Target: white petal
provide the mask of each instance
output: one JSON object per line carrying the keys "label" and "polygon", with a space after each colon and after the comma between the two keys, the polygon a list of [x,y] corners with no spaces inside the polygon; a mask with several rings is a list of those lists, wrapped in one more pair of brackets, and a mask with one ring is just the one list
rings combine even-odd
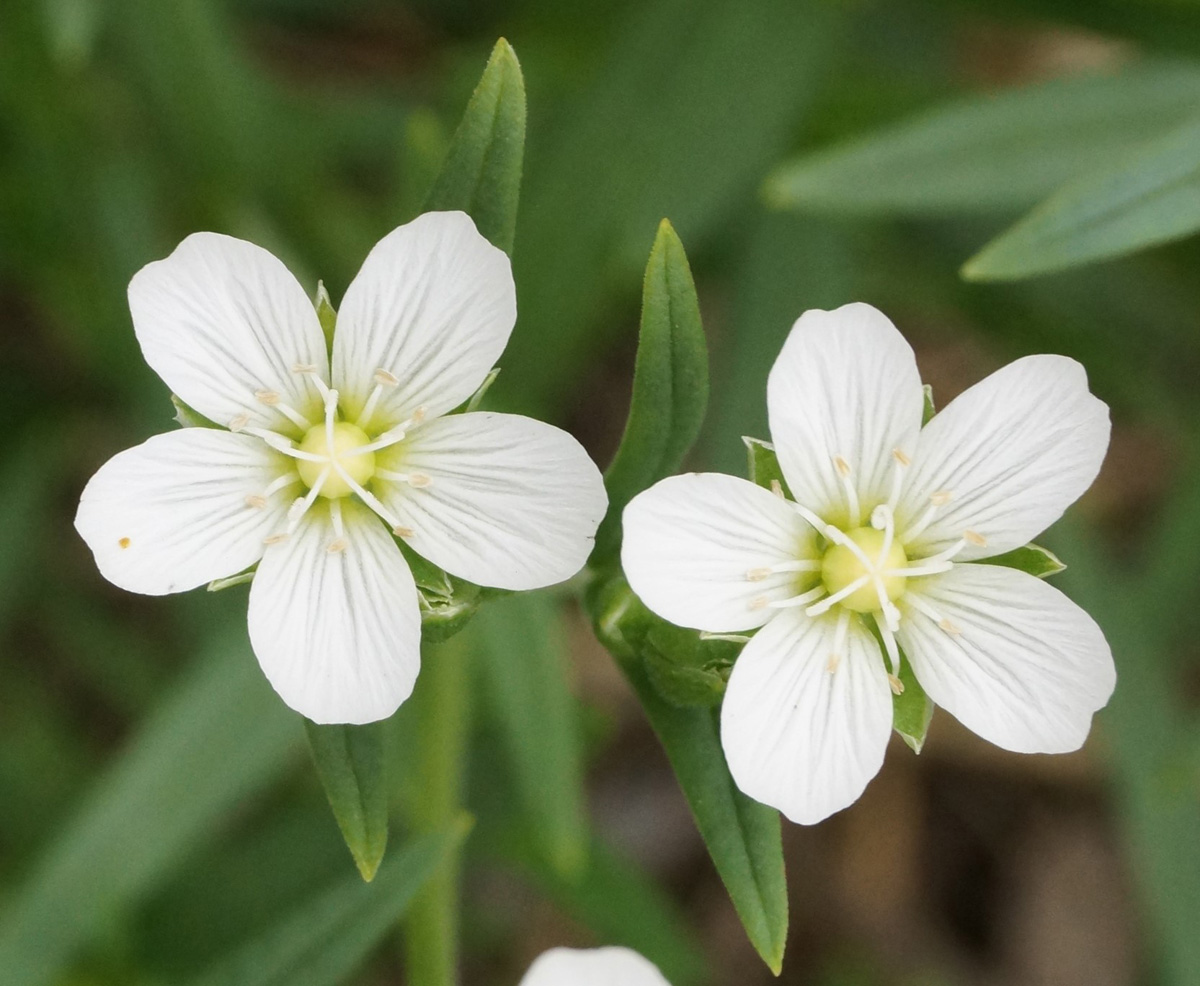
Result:
{"label": "white petal", "polygon": [[419,670],[420,617],[415,585],[406,561],[382,522],[364,507],[349,499],[340,501],[345,533],[339,539],[331,523],[329,501],[318,500],[289,539],[268,548],[252,583],[249,605],[249,629],[253,649],[270,683],[289,706],[317,723],[365,723],[389,717],[411,693]]}
{"label": "white petal", "polygon": [[845,641],[839,648],[836,638],[837,613],[811,619],[798,610],[786,610],[770,621],[746,645],[735,664],[721,710],[721,741],[734,780],[746,795],[783,812],[791,821],[811,825],[854,803],[882,765],[892,726],[891,694],[879,645],[855,616],[849,619]]}
{"label": "white petal", "polygon": [[911,454],[919,430],[923,407],[923,393],[912,349],[886,316],[867,304],[855,303],[831,311],[813,310],[804,313],[794,326],[768,378],[768,405],[771,433],[784,474],[797,501],[832,522],[845,523],[849,500],[836,461],[849,467],[849,479],[858,494],[862,514],[848,519],[851,527],[866,522],[870,508],[888,498],[895,466],[893,450]]}
{"label": "white petal", "polygon": [[417,427],[408,440],[377,455],[377,467],[423,478],[421,486],[376,480],[372,488],[409,534],[402,535],[414,551],[455,575],[481,585],[516,590],[533,589],[567,580],[582,568],[592,548],[595,532],[606,510],[607,498],[599,470],[576,440],[561,429],[518,415],[477,412],[441,417]]}
{"label": "white petal", "polygon": [[1047,528],[1088,488],[1098,473],[1108,445],[1110,427],[1107,406],[1088,392],[1085,369],[1072,359],[1041,354],[1014,361],[964,392],[933,418],[920,436],[897,515],[901,529],[922,516],[935,492],[951,492],[951,502],[936,511],[933,521],[910,547],[920,545],[919,554],[929,554],[955,543],[969,529],[982,537],[986,545],[967,544],[958,557],[963,560],[991,556],[1019,547]]}
{"label": "white petal", "polygon": [[294,433],[294,423],[264,401],[273,395],[313,421],[319,420],[320,398],[310,379],[292,371],[297,364],[314,365],[325,380],[329,377],[326,344],[312,302],[287,268],[269,252],[250,243],[221,234],[199,233],[187,237],[168,258],[144,266],[129,283],[129,299],[135,330],[147,362],[181,399],[204,415],[224,426],[246,414],[253,425]]}
{"label": "white petal", "polygon": [[619,946],[594,949],[579,949],[555,948],[544,953],[536,959],[518,986],[670,986],[656,966],[634,951]]}
{"label": "white petal", "polygon": [[786,572],[768,575],[756,569],[817,557],[812,530],[787,502],[751,482],[727,475],[694,473],[667,478],[633,498],[623,513],[622,565],[633,590],[653,612],[678,625],[716,632],[746,630],[763,624],[775,611],[764,604],[798,594],[797,582],[805,576]]}
{"label": "white petal", "polygon": [[278,491],[262,506],[253,506],[246,497],[261,496],[272,481],[293,469],[289,461],[256,438],[208,428],[189,428],[156,436],[111,458],[92,478],[83,491],[74,524],[92,550],[101,573],[112,583],[130,591],[157,595],[182,591],[240,572],[258,560],[264,552],[263,539],[282,526],[290,500],[288,489]]}
{"label": "white petal", "polygon": [[944,574],[914,581],[908,594],[919,594],[917,603],[902,599],[903,617],[898,637],[922,686],[937,705],[942,706],[978,735],[1009,751],[1053,753],[1077,750],[1087,737],[1093,712],[1105,705],[1115,686],[1115,669],[1108,643],[1091,617],[1054,587],[1026,573],[993,565],[961,564]]}
{"label": "white petal", "polygon": [[420,406],[429,417],[443,414],[466,400],[484,380],[506,346],[516,319],[515,289],[508,257],[479,234],[469,216],[460,212],[427,213],[387,234],[372,250],[345,295],[339,311],[333,351],[333,374],[349,419],[355,419],[376,385],[376,372],[382,369],[400,382],[384,389],[370,421],[386,427],[404,420]]}

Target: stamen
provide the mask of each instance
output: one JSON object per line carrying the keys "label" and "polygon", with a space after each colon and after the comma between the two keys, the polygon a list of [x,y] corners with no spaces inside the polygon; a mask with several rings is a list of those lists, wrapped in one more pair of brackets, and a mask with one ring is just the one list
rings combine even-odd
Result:
{"label": "stamen", "polygon": [[339,499],[330,500],[330,515],[336,538],[343,538],[345,534],[342,511],[342,506]]}
{"label": "stamen", "polygon": [[382,479],[408,484],[416,488],[423,488],[429,486],[432,481],[428,475],[421,473],[403,473],[377,468],[374,475]]}
{"label": "stamen", "polygon": [[404,440],[409,429],[423,421],[426,411],[424,406],[419,406],[408,419],[382,433],[371,443],[347,451],[343,457],[359,455],[385,448]]}
{"label": "stamen", "polygon": [[263,539],[263,543],[268,546],[281,543],[289,539],[291,534],[285,533],[278,533],[269,536]]}
{"label": "stamen", "polygon": [[891,690],[895,696],[902,695],[905,690],[903,683],[897,675],[889,674],[887,678]]}
{"label": "stamen", "polygon": [[316,481],[305,496],[295,500],[289,508],[287,516],[288,520],[287,530],[289,534],[294,532],[300,521],[315,500],[331,473],[331,469],[327,466],[319,475]]}
{"label": "stamen", "polygon": [[265,389],[261,389],[254,392],[254,398],[265,405],[272,406],[278,404],[281,398],[279,393],[275,391]]}
{"label": "stamen", "polygon": [[266,507],[267,501],[265,497],[260,495],[247,495],[245,498],[245,502],[247,506],[257,509],[261,509]]}
{"label": "stamen", "polygon": [[230,431],[236,433],[242,431],[250,421],[250,415],[243,413],[237,415],[229,421],[228,426]]}
{"label": "stamen", "polygon": [[911,464],[911,460],[908,455],[898,448],[892,449],[892,455],[896,462],[901,466],[906,467]]}
{"label": "stamen", "polygon": [[301,375],[310,377],[322,398],[327,400],[330,389],[326,383],[322,378],[316,365],[296,363],[292,367],[292,372]]}
{"label": "stamen", "polygon": [[771,479],[770,486],[771,492],[780,499],[785,499],[785,497],[781,482],[777,479]]}
{"label": "stamen", "polygon": [[330,554],[337,554],[345,551],[348,546],[348,541],[344,538],[337,538],[329,544],[326,551]]}
{"label": "stamen", "polygon": [[701,631],[698,636],[702,640],[712,640],[725,641],[744,644],[751,640],[750,636],[744,634],[716,633]]}
{"label": "stamen", "polygon": [[912,605],[941,629],[952,636],[958,636],[962,634],[962,630],[948,618],[942,617],[938,611],[918,595],[910,594],[908,598]]}
{"label": "stamen", "polygon": [[833,648],[826,665],[827,673],[834,674],[840,665],[845,648],[850,616],[849,612],[843,609],[838,615],[838,619],[834,633]]}
{"label": "stamen", "polygon": [[356,420],[356,425],[361,428],[368,422],[376,407],[383,388],[383,384],[377,383],[364,405],[362,410]]}
{"label": "stamen", "polygon": [[850,465],[842,455],[834,455],[833,462],[840,479],[847,499],[849,520],[852,528],[860,527],[861,517],[861,509],[858,495],[852,480]]}
{"label": "stamen", "polygon": [[876,623],[888,658],[897,681],[900,670],[900,660],[898,646],[894,634],[893,628],[889,626],[887,622],[876,617]]}
{"label": "stamen", "polygon": [[940,629],[953,636],[958,636],[962,634],[962,630],[946,617],[937,622]]}
{"label": "stamen", "polygon": [[245,432],[260,438],[270,446],[276,450],[297,459],[318,462],[327,462],[327,457],[304,451],[295,447],[293,441],[275,432],[259,428],[245,428]]}
{"label": "stamen", "polygon": [[299,481],[300,477],[297,473],[293,472],[289,474],[285,474],[277,478],[270,483],[262,495],[264,498],[268,498],[278,491]]}
{"label": "stamen", "polygon": [[392,533],[397,536],[403,538],[409,538],[414,536],[415,532],[412,528],[403,526],[394,526],[392,529]]}
{"label": "stamen", "polygon": [[826,612],[834,605],[863,587],[870,580],[871,576],[864,574],[835,593],[823,599],[806,609],[806,615],[814,617]]}
{"label": "stamen", "polygon": [[829,655],[825,668],[826,672],[831,675],[835,673],[840,665],[842,658],[840,654],[834,652]]}
{"label": "stamen", "polygon": [[965,542],[977,547],[986,547],[988,542],[984,536],[972,530],[968,529],[964,531],[963,538]]}
{"label": "stamen", "polygon": [[745,577],[747,581],[764,581],[773,574],[808,572],[816,572],[821,570],[821,562],[814,560],[792,560],[778,563],[773,565],[750,569],[746,573]]}
{"label": "stamen", "polygon": [[348,473],[338,460],[334,458],[332,465],[346,485],[373,511],[392,527],[400,526],[399,521],[381,502],[376,496],[367,490]]}
{"label": "stamen", "polygon": [[901,577],[908,578],[921,577],[941,574],[950,570],[954,567],[952,562],[945,561],[927,565],[922,565],[900,569],[890,569],[881,574],[886,578]]}
{"label": "stamen", "polygon": [[893,471],[891,486],[886,506],[894,513],[899,501],[903,483],[904,469],[911,465],[911,460],[904,452],[897,448],[892,450],[892,454],[895,464]]}
{"label": "stamen", "polygon": [[915,564],[910,568],[890,570],[883,574],[888,577],[897,576],[913,577],[938,574],[950,570],[953,566],[950,560],[958,554],[967,544],[967,539],[963,538],[937,554],[921,559],[915,559]]}
{"label": "stamen", "polygon": [[932,521],[938,509],[949,503],[953,497],[953,492],[944,490],[936,492],[930,496],[930,505],[918,520],[900,535],[902,543],[907,543],[925,530]]}
{"label": "stamen", "polygon": [[384,368],[378,368],[374,373],[373,377],[377,384],[387,387],[396,387],[399,383],[399,378]]}
{"label": "stamen", "polygon": [[784,599],[771,601],[766,603],[768,607],[777,609],[798,607],[803,606],[821,597],[826,591],[823,586],[818,586],[802,594]]}
{"label": "stamen", "polygon": [[840,476],[844,479],[849,477],[851,473],[850,465],[842,455],[835,455],[833,461],[836,469]]}

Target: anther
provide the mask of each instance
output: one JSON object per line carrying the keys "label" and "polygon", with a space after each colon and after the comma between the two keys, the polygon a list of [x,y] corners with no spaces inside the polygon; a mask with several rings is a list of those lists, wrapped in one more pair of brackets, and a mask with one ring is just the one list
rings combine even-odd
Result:
{"label": "anther", "polygon": [[286,533],[279,533],[268,536],[262,540],[265,545],[273,545],[282,543],[290,538],[290,534]]}
{"label": "anther", "polygon": [[833,463],[837,471],[841,477],[846,478],[850,476],[851,472],[851,467],[845,458],[841,454],[833,456]]}
{"label": "anther", "polygon": [[758,611],[764,609],[768,606],[769,602],[768,598],[765,596],[759,596],[749,601],[746,607],[752,611]]}
{"label": "anther", "polygon": [[265,508],[267,501],[265,497],[260,495],[247,495],[245,498],[245,504],[250,507],[257,509]]}
{"label": "anther", "polygon": [[889,686],[894,695],[898,696],[903,694],[905,690],[905,687],[902,681],[895,675],[889,673],[887,677]]}
{"label": "anther", "polygon": [[400,380],[395,375],[383,368],[378,368],[373,375],[373,379],[379,384],[383,386],[390,387],[398,386]]}
{"label": "anther", "polygon": [[953,636],[959,636],[962,632],[959,627],[947,618],[942,618],[937,625],[945,632]]}
{"label": "anther", "polygon": [[892,455],[895,461],[900,465],[904,467],[911,465],[911,460],[908,455],[898,448],[894,448],[892,451]]}
{"label": "anther", "polygon": [[249,424],[250,418],[248,414],[243,413],[237,415],[229,421],[228,426],[229,430],[236,433],[240,431]]}
{"label": "anther", "polygon": [[761,567],[748,570],[745,574],[745,580],[753,582],[765,581],[772,573],[770,567]]}
{"label": "anther", "polygon": [[953,498],[953,493],[950,491],[943,490],[933,493],[930,497],[930,502],[933,506],[938,507],[948,504]]}
{"label": "anther", "polygon": [[828,674],[832,675],[837,671],[841,663],[842,659],[841,655],[835,652],[830,654],[826,663],[825,669]]}
{"label": "anther", "polygon": [[412,528],[404,526],[397,526],[392,526],[392,532],[395,536],[403,538],[409,538],[414,536],[415,532]]}
{"label": "anther", "polygon": [[131,545],[131,539],[128,537],[121,537],[118,541],[119,548],[126,549]]}
{"label": "anther", "polygon": [[278,404],[281,398],[279,392],[265,389],[254,391],[254,398],[264,404],[270,406]]}
{"label": "anther", "polygon": [[421,473],[414,473],[409,476],[408,482],[411,487],[418,488],[424,488],[429,486],[432,481],[428,475]]}
{"label": "anther", "polygon": [[770,486],[771,492],[776,496],[781,499],[785,498],[781,482],[777,479],[771,479]]}
{"label": "anther", "polygon": [[963,538],[966,542],[974,546],[981,547],[986,547],[988,542],[984,536],[972,530],[969,529],[964,531]]}
{"label": "anther", "polygon": [[344,538],[337,538],[328,545],[327,550],[328,554],[337,554],[345,551],[348,546],[348,541]]}
{"label": "anther", "polygon": [[319,368],[314,364],[294,363],[291,368],[291,371],[296,374],[303,375],[316,374]]}

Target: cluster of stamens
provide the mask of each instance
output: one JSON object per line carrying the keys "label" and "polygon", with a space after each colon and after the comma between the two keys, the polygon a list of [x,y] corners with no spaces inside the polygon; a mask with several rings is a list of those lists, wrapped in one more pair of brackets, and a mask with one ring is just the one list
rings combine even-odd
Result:
{"label": "cluster of stamens", "polygon": [[247,507],[263,509],[273,495],[299,482],[308,488],[305,494],[294,499],[288,511],[286,530],[269,535],[264,542],[271,545],[288,539],[319,496],[328,500],[335,537],[327,549],[334,554],[347,548],[340,499],[353,494],[387,522],[396,536],[411,537],[414,532],[399,521],[366,485],[375,477],[420,488],[430,485],[430,476],[419,472],[403,473],[378,467],[375,454],[404,440],[410,430],[424,419],[425,409],[419,406],[407,419],[371,438],[366,431],[383,392],[398,385],[397,377],[383,368],[374,372],[374,386],[355,422],[339,420],[339,392],[327,385],[314,364],[294,364],[292,372],[309,378],[322,398],[323,420],[315,424],[284,401],[276,390],[260,389],[254,393],[255,400],[280,412],[303,434],[298,442],[272,430],[250,426],[250,415],[240,414],[228,423],[231,431],[256,435],[272,448],[295,460],[296,468],[276,478],[263,492],[245,497]]}
{"label": "cluster of stamens", "polygon": [[[926,530],[939,511],[953,500],[953,491],[943,490],[933,493],[923,514],[902,531],[896,532],[895,511],[902,491],[904,471],[912,462],[902,450],[892,451],[894,465],[889,498],[871,509],[868,526],[862,526],[862,508],[849,463],[841,454],[831,460],[845,495],[848,521],[846,530],[829,523],[801,504],[789,503],[826,543],[819,557],[791,560],[746,571],[745,580],[758,583],[778,574],[796,574],[796,594],[782,598],[755,597],[749,604],[751,609],[804,607],[805,614],[815,618],[839,606],[833,644],[825,667],[832,674],[840,665],[852,612],[872,615],[891,666],[889,683],[896,694],[901,694],[899,649],[896,640],[902,614],[896,602],[901,597],[951,635],[962,632],[948,620],[941,617],[918,593],[906,593],[907,579],[944,573],[953,567],[953,558],[967,545],[985,546],[987,540],[969,529],[950,547],[910,563],[905,547]],[[785,496],[778,482],[771,485],[777,496]]]}

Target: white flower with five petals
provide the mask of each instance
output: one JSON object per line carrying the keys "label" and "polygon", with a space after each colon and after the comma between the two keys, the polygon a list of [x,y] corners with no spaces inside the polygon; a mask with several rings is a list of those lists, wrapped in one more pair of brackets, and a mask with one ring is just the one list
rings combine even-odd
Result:
{"label": "white flower with five petals", "polygon": [[899,689],[900,649],[929,697],[982,737],[1009,751],[1053,753],[1078,749],[1115,686],[1115,669],[1107,643],[1093,619],[1056,589],[1023,571],[978,562],[1023,546],[1057,519],[1094,481],[1108,446],[1108,408],[1089,393],[1083,367],[1061,356],[1034,356],[1015,361],[966,391],[922,428],[923,392],[912,350],[890,321],[871,306],[855,303],[831,312],[810,310],[796,322],[768,379],[768,408],[772,441],[794,502],[742,479],[716,474],[690,474],[665,479],[634,499],[624,513],[623,565],[630,585],[652,611],[678,625],[719,633],[757,630],[735,662],[721,712],[721,739],[732,775],[743,792],[801,823],[815,823],[854,802],[882,764],[892,725],[892,691]]}
{"label": "white flower with five petals", "polygon": [[518,986],[670,986],[657,967],[638,953],[626,948],[611,947],[583,949],[554,948],[538,956]]}
{"label": "white flower with five petals", "polygon": [[396,538],[453,575],[487,586],[522,591],[566,580],[583,566],[607,503],[600,473],[576,440],[559,429],[522,416],[475,412],[449,415],[479,387],[506,346],[517,312],[509,258],[480,235],[468,215],[429,213],[391,232],[373,248],[344,297],[330,354],[313,303],[279,259],[253,244],[211,232],[191,235],[166,259],[143,267],[129,286],[134,328],[147,362],[183,401],[224,428],[189,428],[155,437],[114,457],[97,472],[83,492],[75,523],[107,579],[130,591],[160,595],[190,589],[258,565],[249,595],[251,644],[266,676],[287,704],[318,723],[363,723],[387,717],[410,695],[419,669],[420,614],[417,588]]}

